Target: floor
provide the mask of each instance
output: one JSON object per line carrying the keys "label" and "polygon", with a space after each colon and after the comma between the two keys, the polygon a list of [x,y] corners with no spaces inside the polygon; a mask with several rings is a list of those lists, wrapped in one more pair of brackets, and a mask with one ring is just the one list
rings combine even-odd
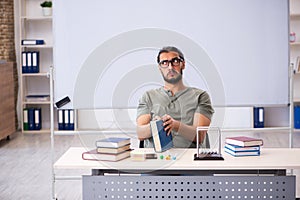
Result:
{"label": "floor", "polygon": [[[0,173],[0,199],[11,200],[26,200],[28,199],[33,200],[52,199],[52,168],[51,139],[50,134],[24,134],[17,132],[10,136],[10,140],[0,140],[0,152],[1,156],[0,161],[1,168]],[[55,192],[59,200],[72,200],[81,199],[81,180],[58,180],[55,185]],[[55,136],[55,145],[53,157],[56,161],[70,146],[80,146],[84,145],[82,139],[75,135],[62,136]],[[269,132],[267,133],[259,133],[249,134],[247,135],[258,137],[264,139],[264,147],[288,147],[289,141],[289,133],[277,133]],[[56,172],[59,175],[64,175],[68,174],[72,175],[76,174],[78,175],[88,173],[83,171],[62,171]],[[300,147],[300,133],[295,133],[293,139],[294,147]],[[300,182],[297,177],[297,196],[299,196],[299,188]],[[300,172],[294,170],[295,175],[300,176]],[[227,132],[223,137],[226,137]]]}

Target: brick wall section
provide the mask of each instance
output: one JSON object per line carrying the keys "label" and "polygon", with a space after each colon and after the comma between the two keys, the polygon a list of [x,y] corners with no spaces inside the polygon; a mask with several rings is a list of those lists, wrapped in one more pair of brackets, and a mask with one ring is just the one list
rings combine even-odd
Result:
{"label": "brick wall section", "polygon": [[[14,39],[15,41],[14,26],[14,0],[1,0],[0,3],[0,60],[5,60],[8,62],[13,62],[14,90],[15,101],[14,105],[16,105],[17,101],[18,89],[18,77],[16,60],[15,49],[15,44]],[[17,116],[15,126],[17,126]],[[16,106],[13,107],[16,108]]]}

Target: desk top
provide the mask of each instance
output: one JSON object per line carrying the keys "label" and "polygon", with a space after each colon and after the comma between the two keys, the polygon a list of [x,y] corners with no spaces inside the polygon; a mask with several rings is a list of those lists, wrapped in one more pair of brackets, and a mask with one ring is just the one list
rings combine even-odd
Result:
{"label": "desk top", "polygon": [[261,169],[259,170],[282,169],[300,169],[300,148],[261,148],[261,156],[255,156],[235,157],[223,152],[224,161],[194,161],[193,159],[196,149],[172,149],[164,153],[158,153],[158,158],[160,154],[169,155],[177,155],[176,160],[170,160],[152,159],[144,161],[133,161],[129,158],[117,162],[97,161],[82,160],[82,153],[88,150],[82,147],[71,147],[55,162],[54,167],[56,169],[100,169],[137,170],[211,170],[254,170]]}

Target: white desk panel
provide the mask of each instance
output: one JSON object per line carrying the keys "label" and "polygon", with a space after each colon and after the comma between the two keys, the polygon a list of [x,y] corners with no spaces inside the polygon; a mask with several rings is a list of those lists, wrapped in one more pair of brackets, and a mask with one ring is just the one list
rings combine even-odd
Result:
{"label": "white desk panel", "polygon": [[[300,148],[295,148],[291,149],[287,148],[261,148],[261,156],[234,157],[226,153],[223,153],[225,161],[194,161],[193,159],[196,149],[172,149],[164,153],[158,153],[158,159],[142,161],[133,161],[129,158],[117,162],[95,161],[82,160],[82,153],[88,150],[82,147],[71,147],[55,162],[54,167],[56,169],[105,169],[129,170],[161,170],[159,169],[168,170],[244,170],[254,170],[259,169],[263,170],[278,169],[300,169]],[[176,160],[163,160],[159,159],[160,154],[176,156]]]}

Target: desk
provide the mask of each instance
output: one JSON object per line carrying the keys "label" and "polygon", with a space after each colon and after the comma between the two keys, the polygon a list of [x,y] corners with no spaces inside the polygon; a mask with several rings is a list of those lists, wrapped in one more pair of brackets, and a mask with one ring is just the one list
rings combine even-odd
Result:
{"label": "desk", "polygon": [[[83,176],[83,195],[84,199],[148,199],[183,199],[246,199],[295,199],[295,176],[286,176],[286,170],[293,169],[300,169],[300,149],[276,148],[261,148],[261,156],[236,157],[223,153],[225,161],[194,161],[193,158],[196,149],[172,149],[168,153],[172,155],[177,155],[177,160],[147,160],[143,162],[131,161],[130,158],[117,162],[92,161],[82,160],[81,155],[86,149],[78,147],[69,149],[54,165],[54,169],[90,169],[92,172],[92,176]],[[147,173],[156,176],[144,176],[130,175],[130,173]],[[117,176],[101,176],[107,173],[113,173],[117,173]]]}

